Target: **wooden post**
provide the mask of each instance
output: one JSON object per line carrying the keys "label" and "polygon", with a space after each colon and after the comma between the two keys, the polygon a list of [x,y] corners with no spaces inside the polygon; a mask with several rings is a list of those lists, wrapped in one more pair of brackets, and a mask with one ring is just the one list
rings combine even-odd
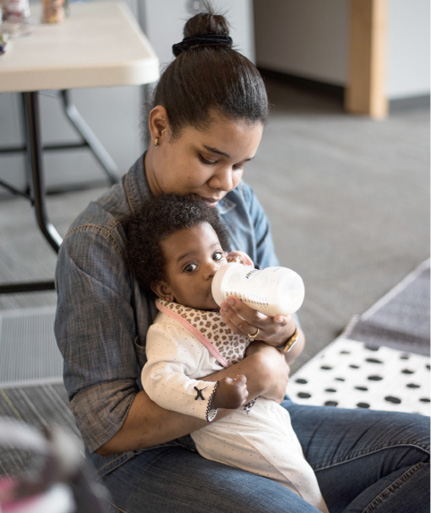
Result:
{"label": "wooden post", "polygon": [[349,113],[367,115],[379,119],[387,117],[388,105],[385,89],[385,64],[387,0],[350,0],[350,31],[349,66],[348,81],[345,99],[345,108]]}

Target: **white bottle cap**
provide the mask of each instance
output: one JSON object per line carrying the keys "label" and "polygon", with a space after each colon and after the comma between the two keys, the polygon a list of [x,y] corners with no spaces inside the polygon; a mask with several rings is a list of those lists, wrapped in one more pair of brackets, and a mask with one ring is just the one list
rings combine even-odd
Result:
{"label": "white bottle cap", "polygon": [[219,305],[226,300],[226,288],[223,284],[224,279],[226,275],[226,280],[228,280],[230,274],[235,271],[238,267],[243,268],[245,267],[241,264],[237,263],[228,263],[220,268],[216,273],[213,279],[211,287],[212,294],[215,302]]}

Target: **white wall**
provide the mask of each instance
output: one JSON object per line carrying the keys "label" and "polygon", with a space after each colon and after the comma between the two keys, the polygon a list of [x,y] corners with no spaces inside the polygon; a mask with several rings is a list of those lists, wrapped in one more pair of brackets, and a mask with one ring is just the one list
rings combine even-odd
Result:
{"label": "white wall", "polygon": [[347,30],[348,12],[348,0],[299,0],[254,0],[256,59],[257,64],[263,68],[333,84],[342,85],[346,83],[347,77],[347,60],[348,34]]}
{"label": "white wall", "polygon": [[390,99],[397,99],[412,96],[422,96],[430,93],[430,5],[429,0],[390,0],[388,7],[388,29],[387,68],[387,94]]}
{"label": "white wall", "polygon": [[[348,44],[349,0],[254,0],[256,59],[258,66],[280,72],[291,74],[337,85],[346,85],[348,74]],[[429,0],[387,0],[388,9],[387,30],[386,92],[389,99],[396,99],[427,95],[430,91],[430,9]]]}

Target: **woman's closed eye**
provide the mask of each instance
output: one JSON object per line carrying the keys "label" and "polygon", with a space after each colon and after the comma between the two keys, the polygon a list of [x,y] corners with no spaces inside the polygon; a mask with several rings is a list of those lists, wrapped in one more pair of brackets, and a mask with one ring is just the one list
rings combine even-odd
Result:
{"label": "woman's closed eye", "polygon": [[216,165],[218,161],[217,159],[215,160],[205,158],[203,155],[199,155],[199,157],[202,163],[206,165]]}
{"label": "woman's closed eye", "polygon": [[[220,160],[214,160],[205,158],[202,154],[199,157],[202,163],[209,166],[214,166],[218,164]],[[235,171],[242,171],[244,167],[244,163],[240,163],[232,165],[232,169]]]}

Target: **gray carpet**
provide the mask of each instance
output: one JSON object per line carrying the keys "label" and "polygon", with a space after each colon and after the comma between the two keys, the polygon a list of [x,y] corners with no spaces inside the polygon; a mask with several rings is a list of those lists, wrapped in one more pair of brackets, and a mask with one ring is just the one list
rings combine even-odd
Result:
{"label": "gray carpet", "polygon": [[[35,386],[24,386],[17,388],[0,388],[0,415],[16,419],[42,430],[54,424],[60,426],[70,434],[81,448],[83,447],[79,433],[75,425],[73,416],[69,409],[67,395],[63,385],[46,384]],[[28,462],[32,456],[28,451],[18,450],[14,447],[2,448],[0,455],[0,475],[17,473],[25,469]]]}
{"label": "gray carpet", "polygon": [[53,328],[56,307],[50,306],[45,307],[0,311],[0,387],[11,387],[36,385],[40,383],[62,383],[63,365],[61,355],[57,347],[54,335]]}

